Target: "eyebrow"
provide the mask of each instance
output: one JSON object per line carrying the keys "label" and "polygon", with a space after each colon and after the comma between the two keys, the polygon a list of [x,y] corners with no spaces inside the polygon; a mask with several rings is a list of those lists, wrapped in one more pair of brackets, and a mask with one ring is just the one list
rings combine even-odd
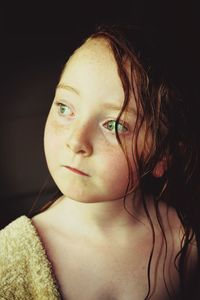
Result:
{"label": "eyebrow", "polygon": [[79,91],[72,87],[71,86],[60,83],[59,83],[56,88],[57,89],[63,89],[74,92],[75,93],[78,95],[80,95]]}
{"label": "eyebrow", "polygon": [[[80,96],[80,92],[76,89],[75,88],[65,84],[59,83],[56,88],[57,89],[64,89],[72,92]],[[111,103],[106,103],[102,106],[107,109],[111,109],[117,111],[121,111],[121,108]],[[126,108],[125,112],[132,114],[137,114],[136,109],[128,107],[129,108]]]}
{"label": "eyebrow", "polygon": [[[107,109],[111,109],[117,111],[121,111],[121,108],[113,104],[109,103],[106,103],[102,106]],[[127,113],[125,112],[132,114],[136,114],[136,110],[133,108],[129,108],[129,107],[125,109],[124,113]]]}

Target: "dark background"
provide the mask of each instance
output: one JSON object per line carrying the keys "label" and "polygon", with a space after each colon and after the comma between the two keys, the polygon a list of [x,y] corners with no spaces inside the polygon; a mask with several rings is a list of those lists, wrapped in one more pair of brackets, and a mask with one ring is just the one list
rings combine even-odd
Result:
{"label": "dark background", "polygon": [[1,59],[1,85],[0,134],[1,138],[0,157],[0,228],[4,226],[22,214],[27,214],[36,198],[38,205],[46,202],[53,193],[55,186],[48,172],[43,149],[43,132],[46,119],[54,94],[54,90],[64,63],[74,48],[76,48],[84,37],[95,29],[96,25],[104,23],[115,24],[130,24],[142,29],[157,43],[158,53],[165,63],[170,77],[181,91],[190,108],[191,124],[192,131],[198,136],[200,129],[199,106],[199,42],[200,32],[199,11],[195,2],[171,1],[131,1],[127,6],[125,2],[113,3],[94,2],[92,6],[81,3],[60,2],[58,1],[46,6],[41,4],[37,6],[30,2],[20,7],[19,4],[8,4],[3,11],[1,29],[3,29],[1,36],[1,48],[2,52]]}

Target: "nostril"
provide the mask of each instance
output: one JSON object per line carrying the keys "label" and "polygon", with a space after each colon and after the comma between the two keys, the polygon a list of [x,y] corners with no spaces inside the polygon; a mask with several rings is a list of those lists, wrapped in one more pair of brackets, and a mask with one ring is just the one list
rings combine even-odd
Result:
{"label": "nostril", "polygon": [[92,151],[92,146],[88,143],[82,143],[74,141],[70,141],[66,143],[66,146],[70,149],[75,153],[79,154],[83,154],[83,155],[87,156],[91,155]]}

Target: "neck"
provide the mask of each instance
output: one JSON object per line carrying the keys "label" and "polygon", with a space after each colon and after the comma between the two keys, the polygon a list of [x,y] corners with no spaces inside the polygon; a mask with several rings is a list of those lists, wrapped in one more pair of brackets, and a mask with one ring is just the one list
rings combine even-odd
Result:
{"label": "neck", "polygon": [[[114,200],[102,202],[83,203],[69,198],[63,195],[62,197],[58,199],[54,205],[54,209],[52,209],[52,213],[54,213],[58,216],[57,220],[58,219],[62,227],[65,228],[79,229],[82,234],[84,230],[97,234],[98,233],[108,234],[116,232],[118,235],[120,230],[123,231],[135,227],[139,224],[144,223],[148,224],[145,219],[145,214],[141,204],[141,199],[138,194],[136,194],[133,201],[133,195],[126,196],[125,205],[123,199]],[[50,211],[51,213],[51,206]]]}

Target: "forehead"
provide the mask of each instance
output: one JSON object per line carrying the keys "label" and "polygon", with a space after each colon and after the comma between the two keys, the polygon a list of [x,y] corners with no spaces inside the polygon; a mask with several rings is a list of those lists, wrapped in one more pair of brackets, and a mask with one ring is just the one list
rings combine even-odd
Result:
{"label": "forehead", "polygon": [[[106,39],[102,38],[94,39],[89,39],[79,48],[72,55],[67,62],[63,72],[60,80],[59,85],[60,86],[66,85],[71,86],[80,91],[82,95],[88,97],[92,95],[99,98],[99,100],[106,99],[110,102],[114,102],[120,106],[122,106],[124,99],[124,92],[121,80],[118,73],[118,67],[113,52],[109,43]],[[134,106],[134,101],[130,99],[131,106]]]}
{"label": "forehead", "polygon": [[89,38],[77,49],[76,49],[72,55],[67,63],[67,64],[72,63],[73,63],[77,60],[87,60],[87,62],[96,63],[102,64],[102,60],[108,60],[114,64],[116,64],[112,50],[110,45],[108,41],[104,38]]}
{"label": "forehead", "polygon": [[109,78],[115,80],[118,85],[121,86],[121,81],[118,75],[117,66],[113,53],[109,44],[105,39],[101,38],[102,39],[89,39],[79,48],[75,51],[66,63],[64,71],[62,75],[63,79],[68,79],[74,75],[78,78],[82,75],[86,76],[87,79],[90,75],[91,79],[99,77],[99,84],[104,77],[112,76]]}
{"label": "forehead", "polygon": [[108,42],[102,39],[88,39],[82,46],[76,50],[67,62],[61,77],[60,83],[65,84],[71,85],[76,88],[82,91],[82,94],[89,95],[89,93],[98,94],[103,96],[103,93],[111,94],[120,94],[120,98],[123,98],[123,89],[121,81],[118,74],[117,65],[112,52],[108,43]]}

